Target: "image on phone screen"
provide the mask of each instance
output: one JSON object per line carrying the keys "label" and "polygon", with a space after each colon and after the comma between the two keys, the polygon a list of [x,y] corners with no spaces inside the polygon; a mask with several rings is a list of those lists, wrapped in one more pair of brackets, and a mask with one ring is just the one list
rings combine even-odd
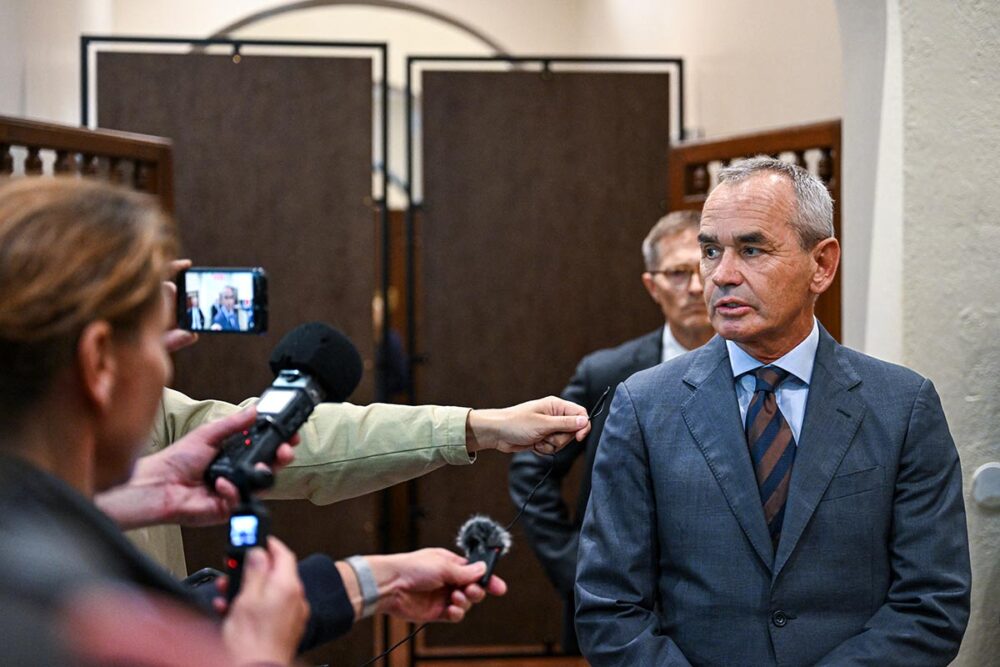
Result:
{"label": "image on phone screen", "polygon": [[261,294],[266,287],[262,271],[258,269],[206,269],[192,268],[179,275],[178,288],[178,320],[182,328],[196,332],[239,333],[259,333],[265,330],[265,322],[260,321],[262,313],[266,315],[266,306],[262,308],[261,303],[266,303],[266,293]]}
{"label": "image on phone screen", "polygon": [[231,517],[230,522],[230,544],[235,547],[250,546],[257,546],[258,542],[258,536],[259,522],[258,517],[251,515],[236,515]]}

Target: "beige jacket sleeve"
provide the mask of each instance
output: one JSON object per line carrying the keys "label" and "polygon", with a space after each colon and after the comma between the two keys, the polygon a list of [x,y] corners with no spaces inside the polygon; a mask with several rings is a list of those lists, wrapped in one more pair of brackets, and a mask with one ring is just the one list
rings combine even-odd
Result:
{"label": "beige jacket sleeve", "polygon": [[[432,406],[320,404],[300,431],[301,442],[296,448],[295,461],[278,474],[275,487],[267,494],[270,499],[307,499],[317,504],[327,504],[377,491],[422,475],[446,464],[465,465],[476,459],[467,452],[465,430],[469,408]],[[199,401],[165,388],[151,438],[150,451],[160,450],[200,425],[233,413],[256,400],[251,398],[238,406],[220,401]],[[171,526],[132,531],[130,535],[139,546],[178,575],[184,576],[183,553],[179,528]]]}

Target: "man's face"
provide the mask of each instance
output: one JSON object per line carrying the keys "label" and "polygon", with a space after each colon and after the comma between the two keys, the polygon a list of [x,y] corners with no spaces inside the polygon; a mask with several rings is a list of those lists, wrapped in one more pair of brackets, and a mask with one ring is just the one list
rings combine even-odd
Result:
{"label": "man's face", "polygon": [[815,298],[830,285],[839,259],[839,247],[834,239],[824,240],[812,250],[803,250],[791,222],[797,201],[792,186],[785,176],[764,172],[737,184],[723,184],[714,190],[703,208],[700,235],[702,275],[705,281],[705,295],[713,328],[722,336],[737,343],[758,360],[769,362],[782,356],[805,338],[812,327]]}
{"label": "man's face", "polygon": [[643,282],[652,299],[659,305],[674,334],[685,347],[692,347],[683,338],[696,339],[698,346],[710,337],[711,330],[703,295],[703,285],[699,274],[700,250],[697,239],[698,229],[693,227],[660,239],[657,244],[658,262],[656,273],[647,272],[643,274]]}
{"label": "man's face", "polygon": [[222,304],[225,309],[229,310],[233,310],[235,307],[236,299],[235,295],[231,289],[225,288],[222,294]]}

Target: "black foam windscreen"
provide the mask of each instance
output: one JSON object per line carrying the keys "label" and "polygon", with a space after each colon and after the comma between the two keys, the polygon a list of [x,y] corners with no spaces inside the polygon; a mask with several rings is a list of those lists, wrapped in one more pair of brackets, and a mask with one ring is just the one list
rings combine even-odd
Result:
{"label": "black foam windscreen", "polygon": [[362,358],[352,342],[341,332],[323,322],[312,322],[298,326],[282,338],[272,353],[270,360],[270,368],[276,375],[283,370],[299,370],[309,374],[319,383],[326,393],[325,401],[340,402],[346,400],[359,384],[363,370]]}
{"label": "black foam windscreen", "polygon": [[498,550],[500,555],[505,555],[509,550],[512,542],[510,533],[490,517],[483,515],[474,515],[460,527],[456,541],[456,545],[463,550],[468,558],[479,550]]}

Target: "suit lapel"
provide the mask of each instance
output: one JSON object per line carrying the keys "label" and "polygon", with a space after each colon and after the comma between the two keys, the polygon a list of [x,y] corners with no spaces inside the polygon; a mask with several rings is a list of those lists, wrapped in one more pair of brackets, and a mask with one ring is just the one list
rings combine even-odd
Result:
{"label": "suit lapel", "polygon": [[859,428],[865,412],[865,404],[849,390],[861,382],[860,378],[840,352],[841,348],[821,326],[819,344],[808,396],[804,422],[793,467],[781,537],[775,557],[773,576],[777,577],[796,545]]}
{"label": "suit lapel", "polygon": [[773,553],[756,482],[746,443],[735,392],[732,373],[724,340],[717,336],[703,347],[692,353],[695,357],[683,380],[695,390],[681,408],[683,418],[691,434],[706,460],[741,528],[767,568],[771,568]]}

